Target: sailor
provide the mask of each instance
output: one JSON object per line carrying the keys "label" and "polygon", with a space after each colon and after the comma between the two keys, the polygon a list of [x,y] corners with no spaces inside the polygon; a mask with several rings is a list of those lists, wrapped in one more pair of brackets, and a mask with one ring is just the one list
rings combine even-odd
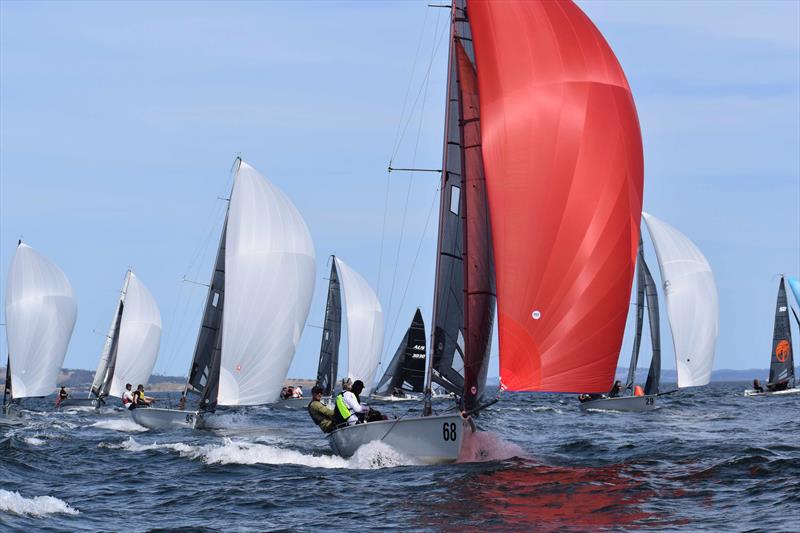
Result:
{"label": "sailor", "polygon": [[346,425],[354,425],[363,420],[368,410],[366,406],[361,404],[357,396],[363,389],[363,382],[358,380],[349,387],[351,381],[348,379],[347,381],[343,380],[342,384],[345,390],[337,395],[335,399],[334,418],[337,428]]}
{"label": "sailor", "polygon": [[303,398],[303,393],[301,385],[297,385],[294,389],[293,394],[293,398]]}
{"label": "sailor", "polygon": [[314,421],[323,432],[328,433],[332,432],[336,427],[335,420],[335,413],[333,408],[327,406],[321,402],[322,395],[324,390],[321,386],[315,385],[312,389],[312,400],[307,407],[309,414]]}
{"label": "sailor", "polygon": [[753,380],[753,388],[755,392],[759,393],[763,393],[764,391],[763,387],[761,386],[760,382],[757,378]]}
{"label": "sailor", "polygon": [[613,398],[619,396],[622,390],[622,388],[621,381],[617,380],[614,384],[610,392],[609,391],[609,396]]}
{"label": "sailor", "polygon": [[66,391],[65,386],[62,385],[60,389],[56,403],[56,406],[60,406],[61,402],[69,398],[69,393]]}
{"label": "sailor", "polygon": [[149,407],[156,399],[145,396],[144,386],[140,383],[133,395],[135,407]]}
{"label": "sailor", "polygon": [[124,407],[130,410],[134,409],[136,406],[134,402],[134,398],[131,390],[132,386],[129,382],[125,386],[125,390],[122,395],[122,401]]}

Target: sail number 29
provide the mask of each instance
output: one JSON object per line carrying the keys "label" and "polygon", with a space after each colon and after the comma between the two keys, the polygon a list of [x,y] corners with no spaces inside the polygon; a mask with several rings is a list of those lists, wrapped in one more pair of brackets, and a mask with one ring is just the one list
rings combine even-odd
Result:
{"label": "sail number 29", "polygon": [[446,441],[455,441],[457,437],[456,423],[444,423],[442,431],[443,433],[443,439]]}

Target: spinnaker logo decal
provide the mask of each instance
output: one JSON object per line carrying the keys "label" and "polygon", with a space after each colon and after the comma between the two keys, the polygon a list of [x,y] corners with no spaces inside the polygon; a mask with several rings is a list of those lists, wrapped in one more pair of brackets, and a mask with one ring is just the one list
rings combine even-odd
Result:
{"label": "spinnaker logo decal", "polygon": [[781,340],[778,344],[775,351],[775,355],[777,360],[782,363],[785,362],[788,357],[789,353],[789,344],[787,340]]}

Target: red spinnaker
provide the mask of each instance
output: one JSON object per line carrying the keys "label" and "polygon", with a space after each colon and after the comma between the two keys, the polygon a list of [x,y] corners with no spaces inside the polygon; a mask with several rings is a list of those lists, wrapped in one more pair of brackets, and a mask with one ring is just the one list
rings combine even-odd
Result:
{"label": "red spinnaker", "polygon": [[621,67],[601,33],[577,6],[569,1],[469,0],[467,7],[475,45],[480,101],[482,145],[493,239],[498,301],[501,383],[508,390],[566,392],[607,392],[612,383],[624,331],[636,258],[643,191],[643,161],[641,135],[633,98]]}

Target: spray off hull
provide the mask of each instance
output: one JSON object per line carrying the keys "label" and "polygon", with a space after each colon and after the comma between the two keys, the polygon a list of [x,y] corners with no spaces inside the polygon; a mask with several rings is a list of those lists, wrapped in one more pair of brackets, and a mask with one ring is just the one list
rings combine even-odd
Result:
{"label": "spray off hull", "polygon": [[362,446],[371,442],[379,441],[389,446],[403,455],[427,464],[434,464],[455,462],[458,457],[465,431],[472,431],[470,424],[458,414],[399,419],[373,422],[344,427],[335,431],[328,436],[329,443],[334,452],[343,457],[349,458]]}
{"label": "spray off hull", "polygon": [[131,417],[135,423],[149,429],[158,430],[166,430],[179,428],[190,429],[198,429],[203,427],[203,415],[197,411],[165,409],[159,408],[138,408],[130,411]]}
{"label": "spray off hull", "polygon": [[604,411],[639,412],[653,410],[656,406],[656,396],[651,395],[645,396],[631,396],[611,398],[605,398],[583,402],[579,406],[581,411],[593,410]]}

